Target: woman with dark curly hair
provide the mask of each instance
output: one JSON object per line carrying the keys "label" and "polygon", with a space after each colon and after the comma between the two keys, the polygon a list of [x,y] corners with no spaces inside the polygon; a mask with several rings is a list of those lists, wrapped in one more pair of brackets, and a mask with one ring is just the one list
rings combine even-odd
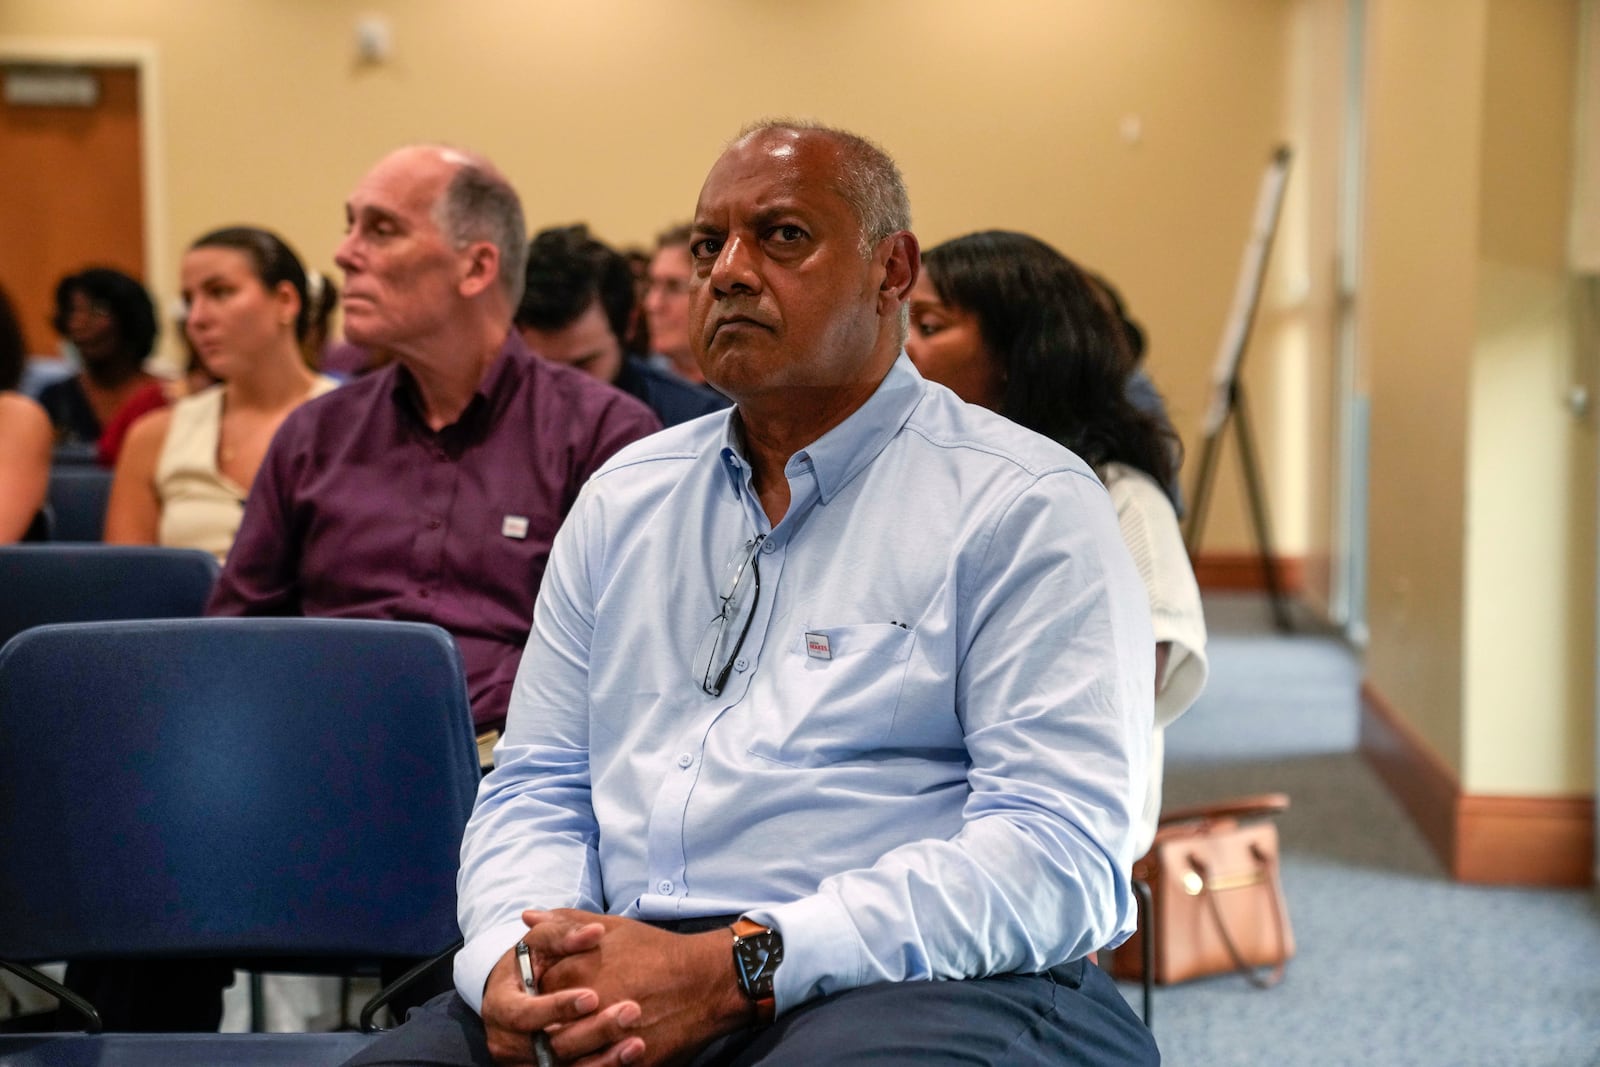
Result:
{"label": "woman with dark curly hair", "polygon": [[54,325],[57,332],[71,342],[81,359],[81,373],[43,389],[39,399],[51,418],[58,444],[93,444],[99,440],[103,428],[134,396],[143,393],[142,402],[159,401],[159,381],[142,369],[153,349],[158,330],[152,299],[138,281],[119,271],[107,268],[91,268],[61,279],[56,288]]}
{"label": "woman with dark curly hair", "polygon": [[1068,447],[1091,465],[1108,487],[1127,544],[1148,590],[1154,629],[1156,668],[1155,729],[1143,823],[1138,829],[1139,853],[1148,849],[1159,816],[1163,730],[1196,699],[1206,679],[1205,630],[1197,585],[1184,549],[1173,504],[1162,487],[1175,481],[1179,450],[1168,424],[1130,402],[1127,384],[1135,362],[1126,331],[1089,275],[1049,245],[1025,234],[989,230],[950,240],[923,254],[921,275],[910,295],[911,332],[905,348],[923,376],[948,386],[964,400],[985,406]]}
{"label": "woman with dark curly hair", "polygon": [[48,486],[52,436],[49,418],[36,402],[16,391],[25,363],[24,341],[12,306],[4,291],[0,289],[0,543],[10,543],[23,539],[35,522],[44,503]]}

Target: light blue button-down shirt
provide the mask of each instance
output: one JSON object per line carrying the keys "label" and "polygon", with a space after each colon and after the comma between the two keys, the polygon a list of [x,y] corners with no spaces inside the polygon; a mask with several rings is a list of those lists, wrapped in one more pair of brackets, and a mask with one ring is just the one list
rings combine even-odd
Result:
{"label": "light blue button-down shirt", "polygon": [[[1123,545],[1109,497],[1087,466],[1066,450],[923,380],[903,354],[874,395],[844,422],[787,462],[791,506],[773,527],[758,502],[732,417],[717,414],[672,428],[623,450],[589,481],[553,546],[494,771],[485,779],[463,846],[458,909],[466,943],[456,960],[456,987],[477,1008],[492,965],[524,934],[523,907],[574,907],[651,920],[742,913],[782,931],[785,954],[774,985],[779,1013],[811,997],[874,982],[1038,971],[1125,939],[1135,920],[1127,876],[1152,727],[1153,641],[1145,591]],[[760,590],[747,636],[721,696],[703,693],[691,667],[738,550],[761,533]]]}

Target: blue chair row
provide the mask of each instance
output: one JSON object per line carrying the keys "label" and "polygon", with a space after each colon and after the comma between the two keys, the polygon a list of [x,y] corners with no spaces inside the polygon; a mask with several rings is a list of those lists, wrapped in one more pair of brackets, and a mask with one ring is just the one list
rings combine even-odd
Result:
{"label": "blue chair row", "polygon": [[113,472],[94,465],[92,461],[65,460],[59,449],[51,467],[46,500],[26,535],[27,541],[100,542],[103,538]]}
{"label": "blue chair row", "polygon": [[27,628],[53,623],[112,620],[195,617],[201,615],[220,569],[214,557],[203,551],[155,547],[49,543],[0,546],[0,645]]}
{"label": "blue chair row", "polygon": [[64,542],[98,542],[102,540],[113,472],[93,465],[65,465],[58,462],[52,465],[47,493],[47,512],[49,516],[49,540]]}
{"label": "blue chair row", "polygon": [[[446,632],[427,624],[325,619],[180,619],[51,625],[24,631],[0,651],[0,962],[60,996],[66,993],[29,965],[59,959],[133,958],[227,960],[240,967],[336,973],[399,959],[444,958],[458,946],[454,884],[460,841],[480,776],[459,652]],[[145,1063],[338,1063],[351,1054],[363,1035],[99,1035],[91,1012],[83,1035],[0,1035],[0,1061],[8,1064]],[[395,989],[381,991],[362,1013],[364,1028]]]}

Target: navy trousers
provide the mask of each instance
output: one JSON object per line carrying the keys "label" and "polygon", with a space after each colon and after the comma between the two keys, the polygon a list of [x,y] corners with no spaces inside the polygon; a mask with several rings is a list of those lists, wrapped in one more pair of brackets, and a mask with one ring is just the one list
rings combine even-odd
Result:
{"label": "navy trousers", "polygon": [[[813,1000],[766,1026],[724,1035],[699,1052],[690,1067],[814,1067],[818,1065],[990,1065],[994,1067],[1050,1067],[1160,1064],[1154,1039],[1101,970],[1084,960],[1035,975],[1005,975],[981,980],[889,983],[864,987]],[[347,1063],[361,1067],[385,1065],[491,1067],[482,1021],[456,992],[437,997],[410,1013],[404,1025],[380,1038]]]}

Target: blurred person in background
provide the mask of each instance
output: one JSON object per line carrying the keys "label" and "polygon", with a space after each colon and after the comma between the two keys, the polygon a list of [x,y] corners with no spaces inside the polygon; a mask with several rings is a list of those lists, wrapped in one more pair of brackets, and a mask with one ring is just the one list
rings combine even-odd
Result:
{"label": "blurred person in background", "polygon": [[654,350],[650,341],[648,325],[644,310],[649,287],[648,269],[652,258],[651,254],[635,247],[623,249],[621,253],[627,261],[633,281],[634,303],[624,338],[624,345],[628,351],[636,353],[648,353]]}
{"label": "blurred person in background", "polygon": [[688,326],[689,284],[692,272],[689,245],[690,226],[683,224],[664,231],[657,239],[657,248],[648,266],[646,291],[643,306],[652,349],[651,364],[667,370],[692,383],[705,384],[705,377],[691,351]]}
{"label": "blurred person in background", "polygon": [[186,335],[207,371],[221,382],[140,419],[132,428],[115,473],[104,535],[108,543],[147,544],[204,549],[223,561],[232,544],[250,487],[273,436],[287,414],[304,401],[333,389],[337,382],[308,370],[300,347],[313,319],[306,274],[296,254],[277,235],[254,227],[231,227],[203,235],[186,251],[181,269]]}
{"label": "blurred person in background", "polygon": [[911,330],[905,349],[923,376],[947,386],[964,400],[993,410],[1071,449],[1094,468],[1109,490],[1122,533],[1149,595],[1156,654],[1155,730],[1142,820],[1135,831],[1137,856],[1149,850],[1160,812],[1163,730],[1196,700],[1207,678],[1206,635],[1198,587],[1182,542],[1175,509],[1163,486],[1175,483],[1180,451],[1168,425],[1130,401],[1127,384],[1136,362],[1120,317],[1088,274],[1047,244],[1025,234],[989,230],[953,239],[923,253],[922,272],[910,295]]}
{"label": "blurred person in background", "polygon": [[335,343],[331,329],[333,312],[337,306],[339,298],[339,288],[322,272],[310,269],[306,274],[306,328],[299,345],[306,366],[314,372],[322,370],[327,351]]}
{"label": "blurred person in background", "polygon": [[[91,268],[63,278],[56,286],[54,328],[72,344],[82,366],[78,374],[43,388],[39,397],[53,424],[57,445],[95,446],[105,428],[125,405],[143,406],[146,411],[165,403],[161,382],[143,369],[159,331],[153,303],[141,284],[127,274],[108,268]],[[115,455],[101,457],[114,464]]]}
{"label": "blurred person in background", "polygon": [[26,359],[24,342],[13,307],[4,290],[0,288],[0,543],[10,543],[39,536],[43,522],[40,517],[48,486],[53,436],[50,420],[41,405],[17,391]]}
{"label": "blurred person in background", "polygon": [[596,239],[581,224],[544,230],[530,241],[525,290],[513,321],[530,349],[544,358],[576,368],[645,402],[668,427],[728,407],[730,401],[712,389],[689,382],[627,350],[625,340],[635,307],[635,286],[627,258]]}
{"label": "blurred person in background", "polygon": [[1174,460],[1169,478],[1162,486],[1180,520],[1185,515],[1179,473],[1183,452],[1177,434],[1168,415],[1164,398],[1145,369],[1146,339],[1143,329],[1129,314],[1117,289],[1104,276],[1085,270],[1085,275],[1099,301],[1111,316],[1113,325],[1119,328],[1131,357],[1132,370],[1127,379],[1126,394],[1133,406],[1155,419],[1164,435],[1168,437]]}

